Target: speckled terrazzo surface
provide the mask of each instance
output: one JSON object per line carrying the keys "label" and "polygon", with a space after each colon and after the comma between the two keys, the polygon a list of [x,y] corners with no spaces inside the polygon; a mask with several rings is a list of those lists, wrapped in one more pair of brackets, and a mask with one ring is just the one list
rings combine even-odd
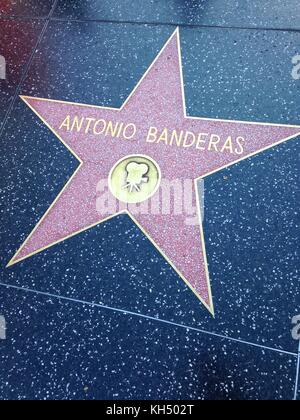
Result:
{"label": "speckled terrazzo surface", "polygon": [[[179,15],[181,8],[175,1],[156,3],[157,13],[147,5],[141,10],[122,1],[115,6],[108,3],[88,2],[84,6],[62,1],[51,11],[64,21],[44,20],[53,5],[45,2],[40,10],[33,2],[21,2],[18,9],[10,3],[8,15],[35,16],[35,21],[5,20],[0,23],[0,54],[15,53],[7,59],[14,78],[1,83],[0,117],[5,124],[1,134],[1,261],[0,312],[7,320],[7,340],[0,341],[1,369],[0,398],[185,399],[294,399],[297,382],[298,342],[291,338],[291,318],[299,312],[299,138],[288,142],[209,177],[205,182],[205,216],[204,227],[216,315],[214,320],[167,263],[125,215],[68,240],[9,269],[4,268],[15,251],[49,207],[78,165],[75,159],[36,116],[18,99],[17,94],[118,107],[122,104],[174,29],[164,23],[202,24],[251,27],[256,26],[258,30],[189,27],[180,29],[187,108],[189,114],[203,117],[268,122],[299,125],[299,99],[300,81],[291,77],[292,57],[299,53],[300,36],[298,32],[263,30],[259,28],[300,27],[297,5],[292,2],[281,2],[281,13],[267,1],[253,3],[245,13],[230,13],[234,3],[214,2],[206,12],[207,21],[198,19],[197,2],[185,7],[186,15]],[[139,24],[99,22],[69,22],[68,18],[135,21]],[[160,25],[143,25],[153,20]],[[38,38],[38,47],[31,56]]]}
{"label": "speckled terrazzo surface", "polygon": [[20,22],[5,20],[0,18],[0,53],[10,64],[6,71],[6,80],[0,80],[1,85],[0,96],[0,129],[12,104],[16,89],[23,77],[28,61],[30,58],[42,29],[42,24],[38,22]]}
{"label": "speckled terrazzo surface", "polygon": [[41,1],[31,0],[2,0],[0,7],[0,16],[19,17],[23,18],[30,17],[35,17],[39,18],[44,17],[48,17],[52,9],[55,4],[55,0],[45,0]]}
{"label": "speckled terrazzo surface", "polygon": [[17,386],[19,398],[57,398],[61,399],[74,398],[135,399],[192,399],[233,398],[237,399],[252,398],[288,398],[292,392],[294,384],[292,379],[295,372],[295,357],[251,347],[180,328],[161,324],[157,322],[96,308],[87,305],[19,291],[11,291],[1,288],[1,299],[9,299],[5,314],[10,320],[11,329],[8,338],[7,348],[0,360],[2,380],[0,387],[2,399],[12,397]]}
{"label": "speckled terrazzo surface", "polygon": [[222,0],[213,0],[208,2],[204,0],[123,0],[114,3],[109,0],[88,0],[83,3],[79,0],[76,0],[71,3],[64,0],[59,0],[57,8],[55,12],[55,16],[60,17],[121,21],[125,21],[165,23],[193,25],[205,25],[239,27],[253,27],[294,28],[299,29],[300,25],[300,6],[298,0],[286,0],[282,1],[278,0],[229,0],[225,2]]}

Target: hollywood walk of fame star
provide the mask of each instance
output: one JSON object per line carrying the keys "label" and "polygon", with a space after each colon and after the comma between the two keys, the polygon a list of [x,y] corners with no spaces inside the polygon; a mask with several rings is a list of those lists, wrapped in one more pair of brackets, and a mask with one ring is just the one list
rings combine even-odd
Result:
{"label": "hollywood walk of fame star", "polygon": [[[146,166],[151,167],[151,161],[164,178],[169,180],[194,179],[193,203],[199,210],[197,180],[300,134],[300,127],[270,124],[219,120],[186,116],[186,112],[179,31],[176,29],[144,76],[120,109],[111,108],[29,97],[21,97],[27,104],[77,158],[81,164],[50,208],[9,263],[10,266],[100,223],[107,219],[95,209],[95,190],[100,179],[108,179],[116,165],[126,163],[129,190],[123,189],[124,194],[137,194],[144,188],[150,188]],[[134,216],[126,211],[159,250],[212,314],[214,310],[202,225],[186,225],[184,215],[180,215],[144,214]],[[152,185],[152,193],[158,194],[156,187]],[[127,186],[125,177],[122,187]],[[116,195],[111,188],[110,193]]]}

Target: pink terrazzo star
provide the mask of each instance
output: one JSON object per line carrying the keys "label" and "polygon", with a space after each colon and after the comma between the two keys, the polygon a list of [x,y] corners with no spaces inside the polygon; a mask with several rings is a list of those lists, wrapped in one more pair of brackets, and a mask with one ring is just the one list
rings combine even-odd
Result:
{"label": "pink terrazzo star", "polygon": [[[12,265],[99,223],[106,219],[106,215],[100,215],[95,206],[96,188],[100,179],[108,179],[111,170],[115,163],[128,155],[147,155],[159,164],[163,177],[171,181],[176,179],[198,179],[282,142],[300,135],[300,127],[194,118],[186,116],[181,60],[179,33],[178,28],[168,41],[147,72],[120,110],[30,97],[21,97],[79,160],[80,166],[61,193],[8,265]],[[133,220],[138,224],[173,266],[210,312],[214,314],[202,227],[186,225],[186,215],[157,215],[145,214],[132,216]],[[99,135],[101,124],[95,126],[95,122],[101,120],[110,121],[114,123],[135,124],[137,131],[133,139],[126,140],[108,135]],[[166,138],[166,127],[169,134],[176,130],[184,136],[187,132],[196,134],[196,139],[192,145],[193,136],[188,134],[185,144],[170,144],[170,138]],[[71,117],[68,122],[78,120],[72,131],[66,120],[67,116]],[[197,196],[195,183],[193,203],[196,206]],[[78,123],[84,119],[84,130]],[[150,137],[149,132],[150,127],[155,127]],[[86,122],[91,120],[89,130]]]}

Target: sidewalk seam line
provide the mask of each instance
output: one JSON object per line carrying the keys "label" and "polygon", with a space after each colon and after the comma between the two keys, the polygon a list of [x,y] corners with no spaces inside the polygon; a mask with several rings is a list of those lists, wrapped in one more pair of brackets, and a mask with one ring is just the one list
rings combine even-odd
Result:
{"label": "sidewalk seam line", "polygon": [[15,289],[21,291],[45,296],[56,299],[65,300],[71,302],[99,308],[121,313],[126,315],[130,315],[153,321],[160,322],[169,325],[182,328],[215,337],[259,348],[263,350],[267,350],[296,357],[299,354],[291,352],[266,346],[227,336],[205,330],[199,328],[178,323],[158,318],[148,315],[140,314],[129,310],[112,307],[107,305],[99,304],[78,299],[68,297],[40,291],[28,288],[7,284],[0,282],[0,286]]}

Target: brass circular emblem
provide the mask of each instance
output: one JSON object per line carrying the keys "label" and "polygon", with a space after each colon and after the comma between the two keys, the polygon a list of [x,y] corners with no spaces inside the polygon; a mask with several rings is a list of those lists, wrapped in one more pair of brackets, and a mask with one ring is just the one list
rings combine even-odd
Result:
{"label": "brass circular emblem", "polygon": [[113,195],[122,202],[130,204],[140,203],[149,199],[156,193],[160,185],[161,177],[161,172],[157,163],[151,157],[140,155],[134,155],[130,156],[126,156],[115,164],[110,173],[109,178],[109,187]]}

